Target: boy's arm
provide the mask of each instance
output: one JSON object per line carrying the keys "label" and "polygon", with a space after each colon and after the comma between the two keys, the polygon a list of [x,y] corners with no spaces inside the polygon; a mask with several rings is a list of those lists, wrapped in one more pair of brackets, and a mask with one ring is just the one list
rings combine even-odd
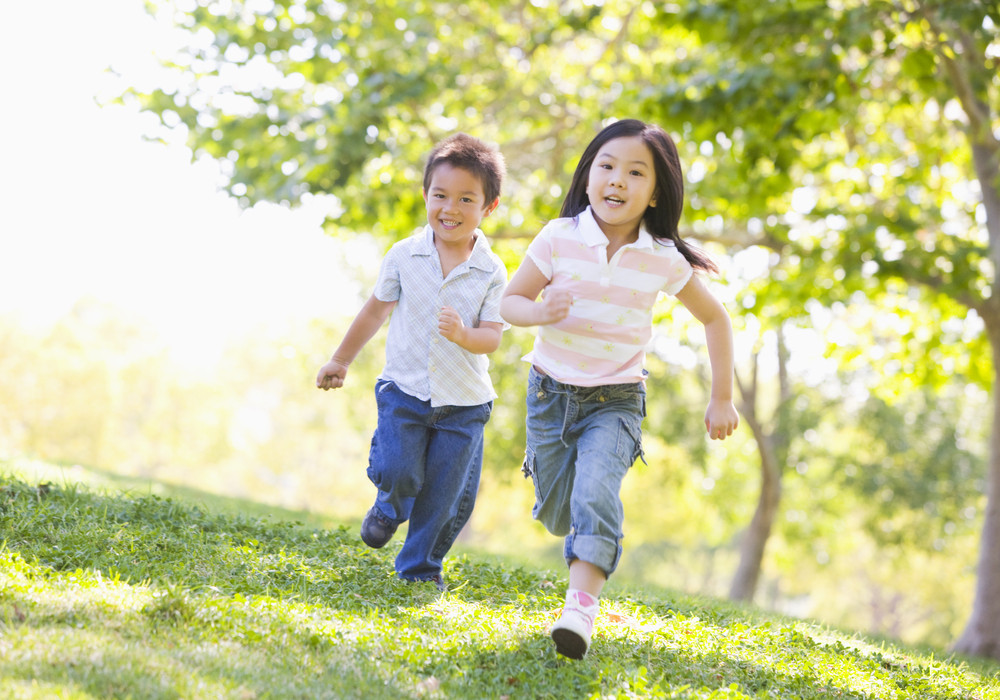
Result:
{"label": "boy's arm", "polygon": [[705,425],[711,439],[721,439],[732,434],[740,422],[733,401],[734,359],[732,325],[726,309],[696,275],[692,277],[676,296],[693,315],[704,325],[712,374],[712,384],[710,401],[705,417]]}
{"label": "boy's arm", "polygon": [[477,354],[488,354],[495,351],[500,345],[504,324],[496,322],[481,322],[479,327],[469,327],[465,326],[459,314],[452,307],[444,306],[439,315],[439,333],[445,338],[458,345],[469,352]]}
{"label": "boy's arm", "polygon": [[[538,268],[530,258],[525,258],[506,288],[500,307],[501,314],[508,323],[518,326],[546,325],[560,321],[568,315],[573,296],[567,291],[548,287],[550,281]],[[544,289],[545,293],[541,302],[535,301]]]}
{"label": "boy's arm", "polygon": [[381,327],[390,314],[396,303],[395,301],[387,302],[377,299],[373,294],[365,303],[353,322],[330,360],[320,368],[316,381],[317,387],[326,390],[343,386],[349,366],[363,347]]}

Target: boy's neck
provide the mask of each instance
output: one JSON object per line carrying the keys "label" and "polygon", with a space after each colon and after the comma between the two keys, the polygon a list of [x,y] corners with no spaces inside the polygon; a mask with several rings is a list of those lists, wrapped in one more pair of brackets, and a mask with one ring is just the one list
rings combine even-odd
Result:
{"label": "boy's neck", "polygon": [[465,262],[470,258],[475,246],[476,238],[476,233],[466,239],[459,241],[444,241],[435,234],[434,237],[434,244],[439,256],[443,277],[447,277],[452,270],[459,265]]}

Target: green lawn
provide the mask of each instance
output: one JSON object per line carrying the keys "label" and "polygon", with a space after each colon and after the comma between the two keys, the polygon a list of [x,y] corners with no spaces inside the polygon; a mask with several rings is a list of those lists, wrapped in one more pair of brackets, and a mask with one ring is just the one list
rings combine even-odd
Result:
{"label": "green lawn", "polygon": [[5,698],[665,698],[827,698],[1000,699],[1000,666],[953,658],[941,650],[914,649],[718,601],[619,588],[603,601],[590,654],[580,663],[556,656],[546,633],[560,604],[565,582],[563,570],[536,570],[465,552],[446,561],[447,592],[440,594],[432,584],[408,584],[395,579],[391,568],[398,541],[378,551],[364,547],[352,526],[330,525],[285,512],[183,496],[139,495],[109,485],[41,484],[10,475],[0,477],[0,695]]}

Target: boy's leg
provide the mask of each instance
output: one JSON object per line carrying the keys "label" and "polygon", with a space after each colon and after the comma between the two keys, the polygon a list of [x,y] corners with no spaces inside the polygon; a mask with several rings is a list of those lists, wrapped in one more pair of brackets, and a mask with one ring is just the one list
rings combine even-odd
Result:
{"label": "boy's leg", "polygon": [[427,425],[430,417],[430,404],[402,391],[392,382],[380,380],[376,383],[376,397],[378,409],[378,423],[371,442],[367,475],[378,490],[374,508],[385,519],[397,525],[410,518],[415,498],[423,485],[424,462],[430,431]]}
{"label": "boy's leg", "polygon": [[443,559],[472,513],[478,489],[482,465],[484,428],[492,409],[492,402],[483,405],[462,407],[443,407],[436,409],[428,444],[423,486],[413,505],[407,538],[396,560],[396,571],[400,577],[411,580],[432,580],[440,576]]}

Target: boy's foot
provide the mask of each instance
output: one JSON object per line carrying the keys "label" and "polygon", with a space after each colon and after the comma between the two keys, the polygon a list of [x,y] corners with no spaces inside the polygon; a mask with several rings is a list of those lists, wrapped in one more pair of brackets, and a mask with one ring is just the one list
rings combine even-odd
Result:
{"label": "boy's foot", "polygon": [[365,544],[372,548],[381,548],[391,539],[398,526],[394,523],[382,516],[373,505],[366,515],[361,526],[361,537]]}
{"label": "boy's foot", "polygon": [[426,583],[424,582],[434,583],[439,592],[444,592],[447,590],[447,586],[441,574],[436,574],[429,578],[413,578],[401,577],[406,581],[410,583]]}
{"label": "boy's foot", "polygon": [[599,609],[599,603],[587,594],[582,592],[568,594],[560,619],[553,625],[550,634],[556,646],[556,652],[571,659],[581,659],[585,656],[590,643],[594,621]]}

